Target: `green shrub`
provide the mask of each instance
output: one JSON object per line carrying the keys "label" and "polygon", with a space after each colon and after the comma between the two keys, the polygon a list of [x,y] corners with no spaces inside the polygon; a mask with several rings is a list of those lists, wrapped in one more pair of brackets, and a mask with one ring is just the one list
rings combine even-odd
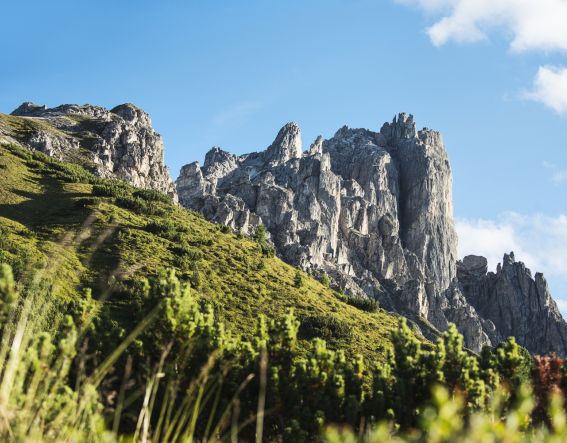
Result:
{"label": "green shrub", "polygon": [[116,199],[116,204],[125,209],[131,210],[138,214],[153,216],[151,215],[159,216],[163,216],[167,212],[154,201],[148,201],[139,197],[121,197]]}
{"label": "green shrub", "polygon": [[256,228],[256,230],[253,237],[256,241],[261,247],[265,247],[267,243],[267,229],[265,225],[261,224]]}
{"label": "green shrub", "polygon": [[302,271],[299,269],[297,269],[294,278],[294,286],[297,288],[301,288],[304,284],[304,279]]}
{"label": "green shrub", "polygon": [[171,239],[177,235],[178,231],[178,226],[173,222],[169,220],[164,221],[154,221],[148,222],[144,228],[148,232],[153,233],[161,236],[165,238],[169,238]]}
{"label": "green shrub", "polygon": [[324,272],[323,272],[320,277],[320,281],[323,286],[328,287],[330,287],[330,280],[328,275]]}
{"label": "green shrub", "polygon": [[159,191],[152,189],[139,189],[133,193],[134,197],[139,198],[148,202],[155,202],[166,203],[171,204],[172,202],[171,197],[168,196]]}
{"label": "green shrub", "polygon": [[300,330],[300,335],[305,338],[310,339],[317,337],[325,340],[340,339],[350,339],[352,336],[352,328],[347,324],[334,317],[329,316],[325,317],[321,316],[306,316],[300,318],[301,325]]}
{"label": "green shrub", "polygon": [[97,199],[96,198],[82,197],[84,198],[79,198],[74,202],[75,207],[80,208],[86,208],[94,204],[98,203]]}
{"label": "green shrub", "polygon": [[[547,374],[556,374],[555,391],[562,389],[563,360],[554,358],[554,371],[542,368],[548,360],[539,360],[538,385],[552,407],[541,428],[536,422],[530,430],[530,415],[535,404],[520,375],[526,365],[524,353],[512,339],[479,358],[463,348],[462,337],[452,325],[433,346],[423,348],[403,318],[392,338],[393,348],[388,362],[368,367],[360,356],[348,356],[340,350],[329,349],[322,337],[332,341],[353,339],[351,327],[336,317],[306,316],[298,320],[291,309],[282,318],[268,321],[260,315],[254,336],[243,337],[226,330],[216,308],[168,271],[150,279],[139,278],[119,283],[109,302],[102,305],[92,328],[84,328],[90,348],[101,365],[85,364],[85,350],[80,351],[79,335],[70,317],[56,324],[53,331],[40,330],[41,316],[30,316],[29,322],[21,322],[18,316],[27,313],[26,305],[45,312],[45,303],[20,304],[9,266],[0,266],[0,330],[5,351],[0,352],[0,364],[9,356],[16,337],[23,337],[24,353],[18,356],[14,396],[0,397],[5,420],[0,422],[0,439],[23,441],[56,435],[75,441],[115,440],[177,441],[169,432],[176,429],[197,442],[231,430],[225,414],[242,422],[256,415],[261,397],[266,411],[263,428],[266,441],[314,441],[329,423],[342,424],[342,431],[330,427],[324,433],[325,442],[367,441],[354,439],[364,426],[374,427],[368,441],[469,441],[480,432],[498,437],[497,441],[519,441],[536,431],[540,441],[562,441],[567,434],[561,406],[545,385]],[[69,310],[77,319],[88,317],[97,304],[88,292],[80,303]],[[238,432],[240,441],[254,440],[256,426],[244,425]],[[191,287],[198,289],[207,277],[198,271],[192,274]],[[121,404],[122,412],[117,416],[115,402],[106,403],[115,396],[134,399]],[[311,340],[311,347],[302,352],[298,348],[298,337]],[[503,385],[486,383],[489,372],[507,383]],[[16,324],[35,328],[32,333],[17,334]],[[0,374],[0,386],[11,383],[6,371]],[[124,385],[124,372],[137,375]],[[208,423],[220,423],[214,432]],[[112,432],[105,425],[114,422]],[[70,369],[83,368],[76,374]],[[505,427],[496,417],[503,417]]]}
{"label": "green shrub", "polygon": [[185,256],[192,261],[198,261],[202,259],[203,255],[201,251],[197,248],[193,247],[186,243],[181,243],[176,245],[172,248],[172,252],[176,255]]}
{"label": "green shrub", "polygon": [[356,296],[345,296],[344,301],[348,304],[366,312],[375,312],[378,310],[379,306],[378,302],[374,299]]}
{"label": "green shrub", "polygon": [[107,197],[119,198],[123,198],[128,197],[129,193],[126,187],[121,183],[114,182],[114,183],[95,184],[92,189],[92,193],[94,196]]}
{"label": "green shrub", "polygon": [[265,225],[262,224],[257,227],[253,237],[260,247],[262,254],[266,257],[270,258],[275,256],[275,248],[268,244],[268,233],[267,229]]}

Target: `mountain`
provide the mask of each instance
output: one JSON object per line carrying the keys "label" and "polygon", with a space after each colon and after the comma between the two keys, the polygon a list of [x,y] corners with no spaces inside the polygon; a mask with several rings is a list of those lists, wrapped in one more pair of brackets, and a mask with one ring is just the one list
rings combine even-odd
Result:
{"label": "mountain", "polygon": [[536,273],[535,281],[523,264],[514,262],[513,255],[505,255],[503,268],[495,274],[490,273],[475,267],[479,260],[469,256],[459,263],[452,207],[452,177],[448,157],[439,133],[426,128],[417,132],[413,117],[402,113],[390,123],[385,123],[378,132],[343,127],[328,141],[318,137],[307,152],[303,152],[299,127],[292,122],[284,126],[270,146],[262,152],[236,156],[215,147],[208,152],[202,167],[196,162],[184,166],[176,182],[181,205],[201,213],[209,219],[247,233],[253,232],[260,223],[267,227],[279,256],[288,262],[311,272],[328,274],[336,287],[348,294],[377,299],[387,310],[401,313],[422,325],[425,334],[430,327],[444,331],[450,322],[455,323],[464,336],[467,346],[478,352],[485,345],[494,345],[512,334],[533,353],[555,352],[567,356],[567,327],[550,295],[543,276]]}
{"label": "mountain", "polygon": [[92,170],[101,177],[116,177],[127,181],[138,187],[155,189],[177,198],[175,188],[164,162],[162,137],[153,129],[149,115],[132,104],[122,104],[110,110],[97,106],[62,105],[54,108],[50,108],[26,102],[13,111],[10,116],[4,115],[0,120],[0,134],[5,140],[12,141],[62,160],[76,162]]}
{"label": "mountain", "polygon": [[[339,297],[355,304],[365,299],[377,299],[384,310],[411,318],[427,337],[433,338],[453,322],[464,335],[466,345],[477,353],[486,345],[495,345],[511,334],[532,353],[556,352],[567,356],[567,327],[541,274],[534,275],[510,254],[504,256],[503,265],[494,273],[487,272],[485,258],[472,256],[457,260],[457,241],[452,212],[452,174],[440,133],[426,128],[418,131],[411,115],[401,114],[375,131],[343,127],[330,139],[317,138],[307,151],[303,152],[300,128],[294,123],[285,124],[266,151],[237,156],[214,146],[207,154],[202,167],[196,161],[184,166],[174,185],[163,162],[163,144],[146,113],[133,105],[125,104],[109,110],[95,106],[63,105],[52,109],[25,102],[10,115],[0,115],[0,139],[65,160],[80,164],[99,177],[123,179],[135,186],[164,192],[184,207],[202,214],[207,219],[241,234],[252,235],[264,224],[278,256],[284,261],[322,279],[328,276]],[[367,323],[368,330],[382,335],[382,325]],[[144,259],[156,266],[155,258],[148,254]],[[176,260],[173,248],[167,260]]]}
{"label": "mountain", "polygon": [[[157,278],[162,270],[174,269],[182,282],[190,282],[193,296],[215,308],[215,317],[223,320],[231,334],[249,337],[256,333],[259,315],[264,315],[270,320],[281,320],[290,308],[303,323],[299,333],[300,345],[304,351],[311,347],[311,338],[317,336],[326,339],[331,349],[342,348],[349,356],[364,355],[369,362],[385,361],[386,353],[391,347],[391,334],[397,327],[398,317],[371,305],[356,305],[317,280],[274,257],[265,254],[256,240],[234,233],[174,204],[171,198],[157,192],[139,189],[121,181],[97,177],[79,166],[50,158],[39,152],[27,150],[0,140],[0,263],[8,263],[13,267],[17,281],[23,284],[41,279],[62,305],[53,315],[80,311],[79,307],[89,306],[89,313],[104,317],[105,328],[98,335],[113,337],[109,345],[111,350],[124,339],[123,333],[133,329],[140,314],[140,300],[131,297],[132,290],[144,277]],[[91,290],[94,307],[90,307],[88,294]],[[0,122],[7,117],[0,113]]]}

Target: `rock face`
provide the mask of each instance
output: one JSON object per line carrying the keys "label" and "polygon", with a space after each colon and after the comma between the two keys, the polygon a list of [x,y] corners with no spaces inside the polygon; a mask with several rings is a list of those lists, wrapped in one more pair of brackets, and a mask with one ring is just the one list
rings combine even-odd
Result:
{"label": "rock face", "polygon": [[511,334],[532,352],[557,352],[566,356],[567,327],[550,296],[541,273],[533,280],[524,266],[507,259],[498,274],[487,273],[485,258],[468,256],[461,262],[457,262],[457,238],[453,222],[451,169],[440,133],[427,129],[417,131],[411,115],[401,114],[390,123],[384,124],[379,132],[343,127],[330,139],[317,138],[307,152],[302,152],[299,126],[293,123],[286,124],[269,147],[262,152],[236,156],[216,147],[208,152],[202,167],[196,162],[184,166],[176,183],[181,205],[202,213],[206,218],[249,234],[253,233],[260,223],[266,226],[279,256],[287,262],[316,273],[327,273],[334,285],[349,295],[376,298],[384,308],[401,313],[421,324],[424,333],[433,326],[439,330],[447,329],[449,322],[455,323],[463,334],[468,347],[478,352],[484,345],[494,345]]}
{"label": "rock face", "polygon": [[487,262],[484,257],[468,256],[458,263],[457,274],[466,298],[482,317],[493,322],[501,338],[513,335],[531,352],[541,354],[554,352],[563,356],[567,355],[567,325],[563,319],[555,302],[550,295],[546,280],[541,273],[536,273],[534,278],[522,262],[516,262],[513,252],[504,255],[502,264],[499,264],[496,273],[487,271]]}
{"label": "rock face", "polygon": [[27,148],[38,150],[60,159],[82,163],[104,178],[116,177],[125,180],[138,187],[156,189],[177,199],[175,186],[164,163],[164,152],[162,137],[153,129],[149,114],[131,104],[122,104],[110,110],[98,106],[62,105],[53,109],[27,102],[18,107],[11,115],[19,118],[14,122],[24,129],[19,131],[10,126],[0,126],[1,135],[12,138]]}
{"label": "rock face", "polygon": [[263,152],[237,157],[214,147],[206,156],[203,167],[195,163],[183,166],[177,185],[181,205],[203,213],[209,219],[251,234],[260,223],[266,225],[279,256],[288,262],[318,273],[326,272],[335,284],[349,294],[378,299],[383,307],[432,324],[439,329],[445,329],[450,321],[459,320],[469,346],[477,350],[491,342],[474,308],[467,303],[456,281],[457,242],[452,216],[450,165],[440,135],[427,129],[416,131],[412,116],[401,114],[391,123],[385,124],[379,132],[343,127],[329,140],[317,139],[306,153],[301,152],[300,129],[292,122],[283,127],[272,144]]}

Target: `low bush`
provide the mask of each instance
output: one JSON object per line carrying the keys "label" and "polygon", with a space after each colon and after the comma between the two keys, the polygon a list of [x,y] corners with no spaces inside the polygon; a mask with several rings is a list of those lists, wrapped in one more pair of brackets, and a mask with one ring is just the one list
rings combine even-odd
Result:
{"label": "low bush", "polygon": [[299,269],[297,269],[294,278],[294,286],[297,288],[301,288],[304,284],[304,277],[302,271]]}
{"label": "low bush", "polygon": [[152,189],[139,189],[133,193],[134,197],[139,198],[148,202],[172,203],[172,198],[159,191]]}
{"label": "low bush", "polygon": [[368,312],[376,312],[379,307],[379,303],[374,299],[364,297],[354,296],[346,296],[345,301],[346,303],[359,309]]}
{"label": "low bush", "polygon": [[152,221],[146,224],[144,229],[148,232],[160,235],[166,237],[170,237],[177,233],[177,227],[175,223],[171,221],[167,220],[168,221]]}
{"label": "low bush", "polygon": [[97,184],[93,185],[92,192],[94,196],[106,197],[119,198],[123,198],[128,197],[129,193],[127,189],[123,184],[115,183],[105,183],[103,184]]}
{"label": "low bush", "polygon": [[[259,398],[266,414],[261,425],[266,441],[306,442],[316,440],[327,424],[338,423],[343,427],[326,429],[324,437],[329,443],[359,441],[470,441],[473,432],[488,432],[513,442],[531,433],[548,438],[567,435],[556,394],[564,389],[565,362],[554,357],[538,359],[533,375],[538,403],[525,387],[526,355],[512,339],[478,357],[464,349],[462,337],[453,325],[431,346],[424,348],[403,319],[392,338],[393,346],[388,362],[367,366],[361,356],[348,356],[340,350],[330,350],[324,340],[352,339],[352,330],[337,317],[307,316],[298,320],[291,309],[283,318],[268,321],[260,315],[256,332],[251,338],[231,334],[215,313],[215,308],[195,294],[207,275],[194,271],[187,286],[169,272],[150,279],[140,278],[118,284],[111,297],[113,302],[100,305],[100,316],[91,317],[98,303],[88,294],[71,311],[80,329],[68,318],[60,323],[41,323],[42,316],[34,314],[27,323],[19,320],[29,309],[18,302],[15,281],[6,265],[0,267],[0,332],[5,351],[0,352],[1,365],[11,355],[16,337],[25,337],[25,350],[15,361],[17,372],[0,372],[0,385],[10,384],[13,395],[0,397],[5,420],[0,423],[0,439],[25,441],[34,435],[34,441],[60,439],[78,441],[121,440],[146,441],[226,440],[232,429],[238,429],[239,441],[254,441]],[[311,349],[299,352],[298,337],[311,339]],[[78,341],[78,329],[88,338],[88,347]],[[17,324],[33,328],[28,332],[17,333]],[[541,417],[532,412],[535,404],[541,405]],[[93,320],[92,328],[80,324],[85,318]],[[33,303],[39,312],[46,309],[45,303]],[[502,417],[507,425],[501,427],[493,417]],[[43,324],[56,328],[48,331],[39,329]],[[231,429],[233,419],[243,426]],[[369,437],[352,440],[360,433]],[[176,429],[183,438],[172,437]]]}
{"label": "low bush", "polygon": [[116,204],[121,207],[125,209],[131,210],[136,213],[145,215],[156,216],[162,216],[166,215],[167,211],[162,207],[154,201],[148,201],[139,197],[121,197],[116,199]]}
{"label": "low bush", "polygon": [[300,317],[301,326],[300,329],[300,335],[305,338],[310,339],[318,337],[325,340],[342,339],[348,339],[352,338],[352,328],[335,317],[310,316]]}

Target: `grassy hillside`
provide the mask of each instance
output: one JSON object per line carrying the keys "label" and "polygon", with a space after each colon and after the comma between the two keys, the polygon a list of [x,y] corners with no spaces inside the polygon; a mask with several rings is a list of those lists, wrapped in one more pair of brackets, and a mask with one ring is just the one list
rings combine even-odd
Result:
{"label": "grassy hillside", "polygon": [[[380,441],[469,441],[482,425],[484,439],[494,435],[510,441],[538,434],[538,441],[564,441],[565,419],[559,400],[551,397],[567,387],[564,361],[554,356],[534,360],[511,339],[477,357],[463,348],[463,339],[454,326],[442,333],[434,346],[418,339],[406,322],[378,309],[374,313],[356,307],[322,283],[275,258],[261,240],[243,237],[172,204],[165,195],[98,178],[76,165],[62,163],[19,147],[0,144],[0,409],[4,412],[0,427],[1,441],[75,441],[96,442],[141,441],[240,441],[329,442]],[[169,273],[165,276],[162,269],[174,269],[179,279]],[[549,401],[554,408],[548,416],[544,410]],[[257,321],[262,315],[274,321]]]}
{"label": "grassy hillside", "polygon": [[86,288],[92,288],[95,300],[103,297],[118,321],[127,324],[129,316],[127,303],[117,295],[118,290],[108,292],[108,288],[120,287],[114,283],[135,276],[156,275],[161,269],[174,268],[182,280],[189,281],[199,297],[212,303],[218,318],[222,318],[233,333],[247,336],[253,333],[260,313],[272,318],[281,318],[289,307],[293,308],[304,325],[300,331],[301,344],[317,335],[325,338],[331,347],[341,347],[351,354],[363,354],[369,362],[384,361],[386,350],[391,348],[390,336],[397,324],[396,317],[383,311],[366,312],[341,301],[341,296],[304,273],[300,286],[295,280],[297,271],[277,258],[266,256],[254,240],[231,232],[224,227],[212,224],[198,215],[173,205],[163,195],[150,191],[142,191],[120,182],[98,179],[78,166],[58,162],[40,154],[4,144],[0,148],[0,258],[14,267],[18,279],[29,279],[40,269],[44,280],[52,284],[51,292],[63,300],[80,300]]}

